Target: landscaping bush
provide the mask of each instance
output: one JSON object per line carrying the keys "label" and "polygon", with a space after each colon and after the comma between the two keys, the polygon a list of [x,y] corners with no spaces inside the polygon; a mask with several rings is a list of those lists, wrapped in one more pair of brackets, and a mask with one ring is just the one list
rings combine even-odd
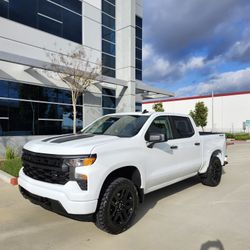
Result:
{"label": "landscaping bush", "polygon": [[6,171],[4,172],[8,173],[13,176],[18,177],[19,171],[20,170],[22,166],[22,162],[21,158],[16,158],[12,159],[8,159],[7,161],[7,159],[2,163],[0,167],[1,167],[1,170]]}
{"label": "landscaping bush", "polygon": [[5,159],[8,160],[15,159],[17,156],[16,150],[14,148],[10,147],[6,147],[5,155]]}
{"label": "landscaping bush", "polygon": [[228,138],[238,140],[250,140],[250,134],[246,133],[234,133],[236,134],[230,133],[226,133],[226,138]]}

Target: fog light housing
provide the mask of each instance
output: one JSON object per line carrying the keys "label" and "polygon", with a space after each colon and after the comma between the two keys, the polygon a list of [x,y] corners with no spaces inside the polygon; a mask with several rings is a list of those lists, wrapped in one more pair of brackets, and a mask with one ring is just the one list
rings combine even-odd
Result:
{"label": "fog light housing", "polygon": [[76,180],[78,184],[81,189],[86,191],[88,188],[88,176],[83,174],[76,174]]}

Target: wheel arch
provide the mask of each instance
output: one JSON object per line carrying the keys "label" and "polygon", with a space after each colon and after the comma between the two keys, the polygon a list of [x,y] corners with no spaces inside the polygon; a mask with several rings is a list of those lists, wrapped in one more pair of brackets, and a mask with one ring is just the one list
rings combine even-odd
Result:
{"label": "wheel arch", "polygon": [[139,169],[135,166],[124,166],[114,170],[107,174],[107,175],[105,179],[102,184],[99,194],[99,203],[101,199],[100,199],[103,195],[106,189],[111,182],[120,177],[123,177],[128,179],[132,181],[137,189],[139,197],[139,201],[142,202],[144,198],[144,192],[142,175]]}
{"label": "wheel arch", "polygon": [[211,156],[207,158],[202,166],[199,171],[200,174],[206,173],[207,170],[209,166],[210,162],[213,157],[218,157],[220,160],[222,166],[223,164],[223,158],[222,151],[221,149],[217,149],[215,150],[209,154]]}

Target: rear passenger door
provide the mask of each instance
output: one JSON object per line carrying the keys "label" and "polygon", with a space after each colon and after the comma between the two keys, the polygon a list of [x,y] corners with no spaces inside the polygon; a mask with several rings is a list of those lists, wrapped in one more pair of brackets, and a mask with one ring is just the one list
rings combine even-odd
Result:
{"label": "rear passenger door", "polygon": [[173,140],[171,140],[171,146],[177,159],[175,166],[175,168],[180,171],[176,171],[176,178],[186,176],[197,172],[201,166],[202,156],[202,152],[200,138],[199,134],[194,130],[193,126],[189,117],[181,116],[170,116],[172,130],[173,132]]}

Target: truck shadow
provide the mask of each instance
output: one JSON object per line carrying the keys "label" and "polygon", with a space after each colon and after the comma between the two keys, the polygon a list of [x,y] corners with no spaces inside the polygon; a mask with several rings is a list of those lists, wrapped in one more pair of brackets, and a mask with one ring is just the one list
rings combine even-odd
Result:
{"label": "truck shadow", "polygon": [[145,196],[144,202],[140,205],[139,206],[136,217],[134,223],[135,224],[141,219],[145,216],[145,214],[157,204],[157,202],[164,198],[168,197],[191,187],[200,183],[199,177],[195,176],[195,177],[190,178],[175,184],[166,187],[153,192],[146,195]]}
{"label": "truck shadow", "polygon": [[202,250],[208,250],[212,249],[211,250],[213,249],[224,250],[224,247],[220,240],[215,240],[217,241],[208,241],[202,244],[201,248],[199,249]]}

